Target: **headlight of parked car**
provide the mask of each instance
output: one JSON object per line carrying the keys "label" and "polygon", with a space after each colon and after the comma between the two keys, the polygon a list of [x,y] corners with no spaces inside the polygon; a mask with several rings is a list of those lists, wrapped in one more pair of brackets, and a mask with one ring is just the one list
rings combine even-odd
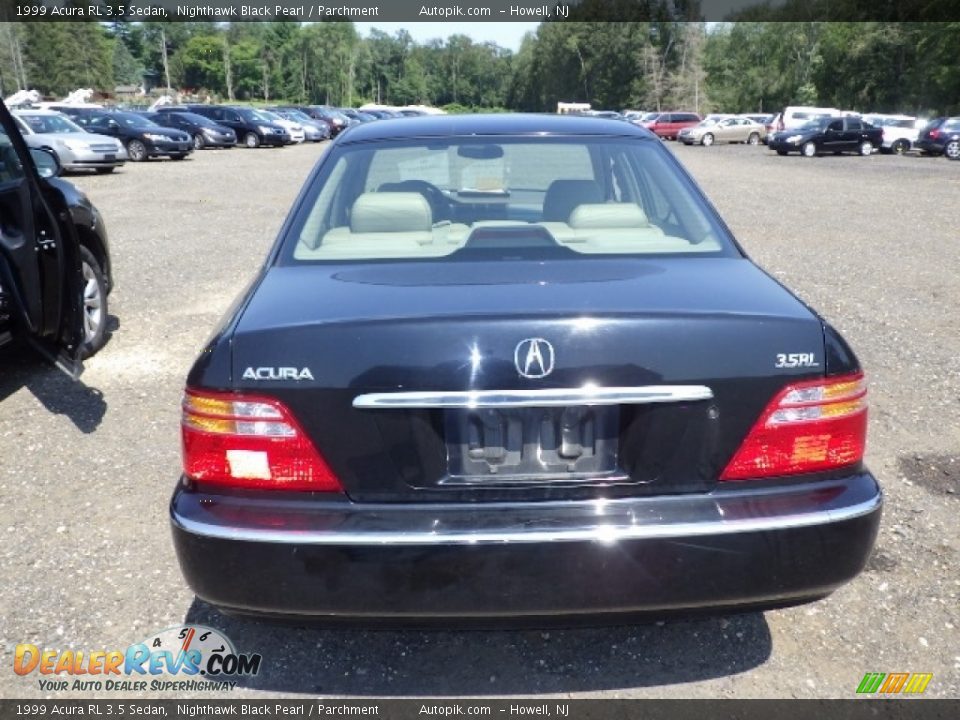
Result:
{"label": "headlight of parked car", "polygon": [[802,140],[803,136],[798,134],[799,135],[795,135],[789,136],[786,140],[786,142],[794,144],[800,142],[798,141]]}
{"label": "headlight of parked car", "polygon": [[259,131],[265,134],[271,134],[274,130],[270,127],[266,126],[258,126]]}
{"label": "headlight of parked car", "polygon": [[167,136],[159,134],[151,133],[144,133],[142,137],[147,140],[152,141],[168,141],[169,139]]}
{"label": "headlight of parked car", "polygon": [[83,141],[68,139],[66,140],[60,141],[62,145],[71,150],[80,152],[89,151],[90,147],[88,143]]}

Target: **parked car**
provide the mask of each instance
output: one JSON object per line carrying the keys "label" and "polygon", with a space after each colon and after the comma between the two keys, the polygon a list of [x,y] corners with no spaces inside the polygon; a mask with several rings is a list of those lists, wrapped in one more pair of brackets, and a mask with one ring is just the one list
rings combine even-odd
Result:
{"label": "parked car", "polygon": [[0,101],[0,202],[3,208],[3,227],[0,233],[0,347],[19,337],[72,375],[79,374],[81,360],[100,350],[107,340],[108,297],[113,285],[107,234],[102,217],[86,196],[70,183],[54,176],[60,171],[58,155],[50,149],[27,146],[6,106]]}
{"label": "parked car", "polygon": [[86,131],[116,138],[125,146],[129,159],[134,162],[138,162],[157,157],[168,157],[174,160],[182,160],[193,152],[193,141],[190,135],[179,130],[161,126],[136,113],[119,111],[90,110],[75,115],[75,119]]}
{"label": "parked car", "polygon": [[857,116],[823,118],[809,121],[801,127],[778,132],[768,140],[768,147],[783,156],[794,150],[807,157],[813,157],[821,153],[830,152],[837,154],[853,151],[867,157],[882,144],[882,130],[865,123]]}
{"label": "parked car", "polygon": [[701,117],[695,113],[683,112],[664,112],[656,114],[654,119],[641,121],[641,125],[663,139],[677,139],[680,131],[687,127],[693,127],[701,122]]}
{"label": "parked car", "polygon": [[806,106],[791,106],[785,108],[779,120],[780,130],[786,130],[800,127],[808,123],[809,121],[842,116],[841,110],[834,108],[826,108]]}
{"label": "parked car", "polygon": [[304,128],[300,123],[288,119],[270,110],[258,109],[258,113],[272,123],[281,127],[286,131],[290,139],[290,144],[299,144],[306,141],[306,133]]}
{"label": "parked car", "polygon": [[754,122],[765,126],[766,128],[776,117],[776,115],[767,113],[753,114],[746,113],[739,115],[739,117],[748,119]]}
{"label": "parked car", "polygon": [[233,148],[237,143],[237,137],[235,132],[232,128],[219,124],[208,118],[196,113],[176,111],[178,112],[156,112],[144,113],[144,116],[161,126],[177,129],[187,133],[192,137],[194,150],[199,150],[207,148]]}
{"label": "parked car", "polygon": [[870,114],[862,116],[864,121],[882,129],[883,139],[880,151],[886,153],[904,154],[910,150],[917,142],[919,135],[921,122],[915,116],[901,115]]}
{"label": "parked car", "polygon": [[373,121],[377,119],[375,116],[368,113],[359,111],[351,108],[337,108],[337,111],[358,123],[364,123]]}
{"label": "parked car", "polygon": [[63,114],[46,110],[21,110],[13,112],[14,121],[28,146],[32,148],[46,148],[55,154],[64,171],[93,170],[101,174],[107,174],[122,166],[127,159],[126,149],[119,141],[105,138],[101,135],[87,132]]}
{"label": "parked car", "polygon": [[718,120],[712,120],[708,119],[695,126],[682,129],[678,135],[678,140],[687,145],[699,144],[705,146],[710,146],[717,142],[759,144],[766,134],[766,127],[744,117],[728,117]]}
{"label": "parked car", "polygon": [[574,115],[441,115],[359,126],[335,140],[308,178],[266,262],[206,346],[188,376],[181,414],[183,466],[168,510],[180,568],[199,599],[232,612],[318,619],[425,621],[600,618],[610,624],[620,614],[763,608],[820,599],[857,575],[870,557],[880,522],[882,492],[863,463],[867,419],[865,378],[854,354],[834,328],[748,258],[686,170],[653,134],[629,124]]}
{"label": "parked car", "polygon": [[941,155],[954,160],[960,159],[960,117],[938,117],[930,121],[919,134],[916,146],[924,155]]}
{"label": "parked car", "polygon": [[281,126],[271,121],[253,108],[215,105],[192,104],[184,106],[172,106],[157,108],[161,112],[176,112],[186,110],[204,116],[219,124],[233,129],[240,143],[249,148],[257,148],[263,146],[283,146],[291,142],[288,132]]}
{"label": "parked car", "polygon": [[331,137],[335,137],[356,122],[340,113],[326,106],[311,105],[301,109],[313,118],[321,118],[329,121],[331,125]]}
{"label": "parked car", "polygon": [[298,124],[302,127],[306,141],[311,142],[320,142],[330,138],[330,132],[329,125],[325,122],[311,118],[299,110],[284,108],[269,108],[273,114],[278,115],[284,119]]}

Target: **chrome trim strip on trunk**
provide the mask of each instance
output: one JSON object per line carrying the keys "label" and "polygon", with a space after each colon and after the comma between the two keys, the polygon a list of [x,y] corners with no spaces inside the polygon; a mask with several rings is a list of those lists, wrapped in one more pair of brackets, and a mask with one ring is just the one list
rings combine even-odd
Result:
{"label": "chrome trim strip on trunk", "polygon": [[509,390],[443,391],[417,391],[362,394],[353,399],[353,407],[361,409],[494,408],[548,407],[567,406],[602,406],[626,404],[644,404],[708,400],[714,398],[710,388],[702,385],[652,385],[633,387],[608,387],[586,386],[579,388],[556,388]]}
{"label": "chrome trim strip on trunk", "polygon": [[[386,525],[390,513],[375,515],[369,529],[345,529],[313,530],[242,527],[206,522],[186,517],[172,506],[171,518],[174,525],[194,535],[226,540],[303,545],[379,546],[416,545],[422,546],[568,542],[572,541],[614,544],[620,541],[651,539],[689,538],[743,533],[771,532],[843,522],[873,513],[882,507],[883,496],[878,486],[873,496],[855,503],[812,510],[742,517],[724,517],[727,503],[722,499],[700,498],[713,510],[711,519],[695,520],[670,519],[654,509],[658,499],[631,501],[595,501],[597,515],[587,523],[572,523],[564,527],[518,525],[472,529],[446,528],[437,519],[435,527],[428,529],[378,529],[376,525]],[[620,512],[607,514],[611,506]],[[667,504],[684,500],[667,500]]]}

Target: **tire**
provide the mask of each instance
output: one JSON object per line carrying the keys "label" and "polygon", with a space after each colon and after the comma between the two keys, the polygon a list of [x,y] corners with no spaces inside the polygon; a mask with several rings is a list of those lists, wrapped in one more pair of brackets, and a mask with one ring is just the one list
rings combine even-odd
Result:
{"label": "tire", "polygon": [[781,156],[786,156],[788,153],[788,151],[784,150],[776,150],[777,154]]}
{"label": "tire", "polygon": [[946,144],[944,150],[944,156],[952,160],[960,160],[960,139],[953,139]]}
{"label": "tire", "polygon": [[130,140],[127,145],[127,150],[129,158],[132,162],[141,162],[147,159],[148,155],[146,147],[142,141],[136,140]]}
{"label": "tire", "polygon": [[902,139],[895,141],[891,148],[892,152],[898,155],[902,155],[909,151],[911,146],[909,141],[905,139]]}
{"label": "tire", "polygon": [[860,155],[866,157],[871,155],[873,151],[874,147],[872,142],[868,141],[863,141],[859,146],[859,151]]}
{"label": "tire", "polygon": [[815,143],[811,141],[807,141],[801,148],[801,154],[805,157],[811,158],[817,156],[817,149]]}
{"label": "tire", "polygon": [[198,133],[193,136],[193,146],[195,150],[202,150],[205,146],[205,141],[202,133]]}
{"label": "tire", "polygon": [[710,133],[706,133],[701,140],[701,144],[706,147],[712,146],[715,140],[714,136]]}
{"label": "tire", "polygon": [[260,147],[260,139],[257,134],[252,132],[247,132],[244,137],[244,143],[247,148],[254,149]]}
{"label": "tire", "polygon": [[760,140],[759,133],[754,132],[749,135],[747,142],[747,144],[752,145],[758,145]]}
{"label": "tire", "polygon": [[99,263],[93,253],[86,246],[80,246],[80,255],[83,278],[83,312],[84,341],[80,351],[81,359],[90,357],[104,346],[107,340],[107,326],[108,312],[106,280]]}
{"label": "tire", "polygon": [[108,174],[113,173],[116,168],[114,167],[102,167],[94,169],[97,174]]}

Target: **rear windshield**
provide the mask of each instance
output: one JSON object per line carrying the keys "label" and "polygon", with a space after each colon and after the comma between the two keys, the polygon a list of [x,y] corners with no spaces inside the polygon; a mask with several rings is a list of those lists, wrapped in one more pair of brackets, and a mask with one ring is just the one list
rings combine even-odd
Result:
{"label": "rear windshield", "polygon": [[641,139],[615,138],[505,138],[498,136],[347,144],[333,149],[309,187],[285,247],[285,259],[293,262],[404,259],[490,259],[521,256],[575,257],[605,255],[708,254],[731,255],[737,252],[691,183],[658,143]]}

